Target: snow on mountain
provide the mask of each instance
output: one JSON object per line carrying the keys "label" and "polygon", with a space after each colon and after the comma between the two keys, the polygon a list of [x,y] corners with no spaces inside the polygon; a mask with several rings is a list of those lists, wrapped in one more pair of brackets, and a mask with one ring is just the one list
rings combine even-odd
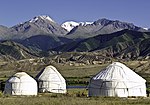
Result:
{"label": "snow on mountain", "polygon": [[55,22],[52,18],[46,15],[43,15],[35,17],[32,19],[28,21],[32,23],[33,23],[40,19],[47,20],[51,22]]}
{"label": "snow on mountain", "polygon": [[74,28],[77,26],[82,25],[80,26],[85,26],[91,24],[93,24],[93,22],[79,22],[69,21],[64,23],[60,26],[62,27],[68,31],[69,32]]}
{"label": "snow on mountain", "polygon": [[93,22],[80,22],[80,25],[84,26],[93,24]]}
{"label": "snow on mountain", "polygon": [[149,30],[149,28],[148,28],[144,28],[142,29]]}
{"label": "snow on mountain", "polygon": [[79,23],[73,21],[69,21],[64,23],[60,26],[62,27],[68,31],[69,33],[74,27],[79,26]]}
{"label": "snow on mountain", "polygon": [[18,24],[10,28],[10,31],[16,35],[12,38],[17,39],[23,39],[28,38],[32,36],[43,34],[59,35],[61,36],[62,35],[66,35],[68,32],[57,23],[48,16],[44,15],[40,15],[42,16],[37,16],[33,18],[28,21],[25,22],[21,24]]}

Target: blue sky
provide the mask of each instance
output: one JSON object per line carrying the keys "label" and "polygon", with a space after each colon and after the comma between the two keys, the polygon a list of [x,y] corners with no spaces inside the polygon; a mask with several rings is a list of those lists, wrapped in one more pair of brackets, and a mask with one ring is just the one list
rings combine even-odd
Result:
{"label": "blue sky", "polygon": [[19,23],[24,22],[36,16],[41,15],[47,15],[51,16],[54,20],[60,24],[63,22],[70,20],[74,20],[78,22],[81,21],[95,21],[99,19],[104,18],[123,21],[133,23],[136,25],[143,27],[149,27],[150,29],[150,0],[1,0],[0,5],[0,25],[11,26],[12,26]]}

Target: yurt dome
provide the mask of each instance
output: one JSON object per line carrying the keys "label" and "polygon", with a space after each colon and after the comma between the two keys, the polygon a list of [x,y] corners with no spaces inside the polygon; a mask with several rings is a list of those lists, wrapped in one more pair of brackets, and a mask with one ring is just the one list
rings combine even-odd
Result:
{"label": "yurt dome", "polygon": [[24,72],[19,72],[15,74],[6,81],[4,92],[5,94],[16,95],[37,95],[37,82],[30,76],[26,73]]}
{"label": "yurt dome", "polygon": [[65,80],[61,74],[59,73],[55,67],[50,65],[51,66],[48,66],[41,71],[36,77],[36,78],[38,82],[39,93],[40,92],[45,92],[60,93],[66,93],[66,84]]}
{"label": "yurt dome", "polygon": [[89,85],[89,96],[110,96],[125,97],[136,96],[134,97],[141,96],[146,96],[146,83],[145,85],[146,80],[144,79],[129,68],[123,64],[118,62],[115,62],[111,64],[103,70],[101,71],[91,78]]}

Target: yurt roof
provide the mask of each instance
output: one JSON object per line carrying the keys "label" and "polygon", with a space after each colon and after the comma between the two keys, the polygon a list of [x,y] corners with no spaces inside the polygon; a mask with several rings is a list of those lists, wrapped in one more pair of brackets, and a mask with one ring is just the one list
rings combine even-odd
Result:
{"label": "yurt roof", "polygon": [[11,82],[24,82],[27,81],[25,82],[31,81],[35,81],[33,78],[26,73],[24,72],[19,72],[15,74],[11,77],[10,77],[8,81]]}
{"label": "yurt roof", "polygon": [[100,79],[108,81],[127,81],[142,82],[146,82],[146,80],[144,79],[129,68],[123,64],[119,62],[115,62],[111,64],[97,74],[91,79],[95,80],[99,80]]}
{"label": "yurt roof", "polygon": [[57,70],[54,66],[50,65],[51,66],[48,66],[42,70],[41,71],[36,77],[39,81],[39,78],[41,80],[45,80],[49,81],[50,80],[51,82],[51,79],[54,79],[58,77],[61,78],[59,79],[65,81],[65,80],[62,76]]}

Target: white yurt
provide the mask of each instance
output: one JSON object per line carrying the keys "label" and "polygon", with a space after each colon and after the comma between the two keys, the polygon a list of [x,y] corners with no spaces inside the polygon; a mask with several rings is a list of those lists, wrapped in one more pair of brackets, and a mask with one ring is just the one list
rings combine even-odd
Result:
{"label": "white yurt", "polygon": [[41,71],[36,77],[36,78],[38,82],[39,92],[45,92],[60,93],[66,93],[66,82],[64,78],[62,76],[57,70],[55,67],[50,65],[51,66],[48,66]]}
{"label": "white yurt", "polygon": [[37,95],[38,89],[36,80],[35,80],[30,76],[26,73],[24,72],[19,72],[15,74],[7,80],[5,85],[4,94],[17,95]]}
{"label": "white yurt", "polygon": [[91,78],[88,89],[89,89],[88,95],[91,96],[106,96],[123,97],[130,97],[134,96],[137,97],[139,96],[146,97],[146,83],[145,85],[146,80],[144,79],[129,68],[123,64],[118,62],[114,62],[107,67]]}

